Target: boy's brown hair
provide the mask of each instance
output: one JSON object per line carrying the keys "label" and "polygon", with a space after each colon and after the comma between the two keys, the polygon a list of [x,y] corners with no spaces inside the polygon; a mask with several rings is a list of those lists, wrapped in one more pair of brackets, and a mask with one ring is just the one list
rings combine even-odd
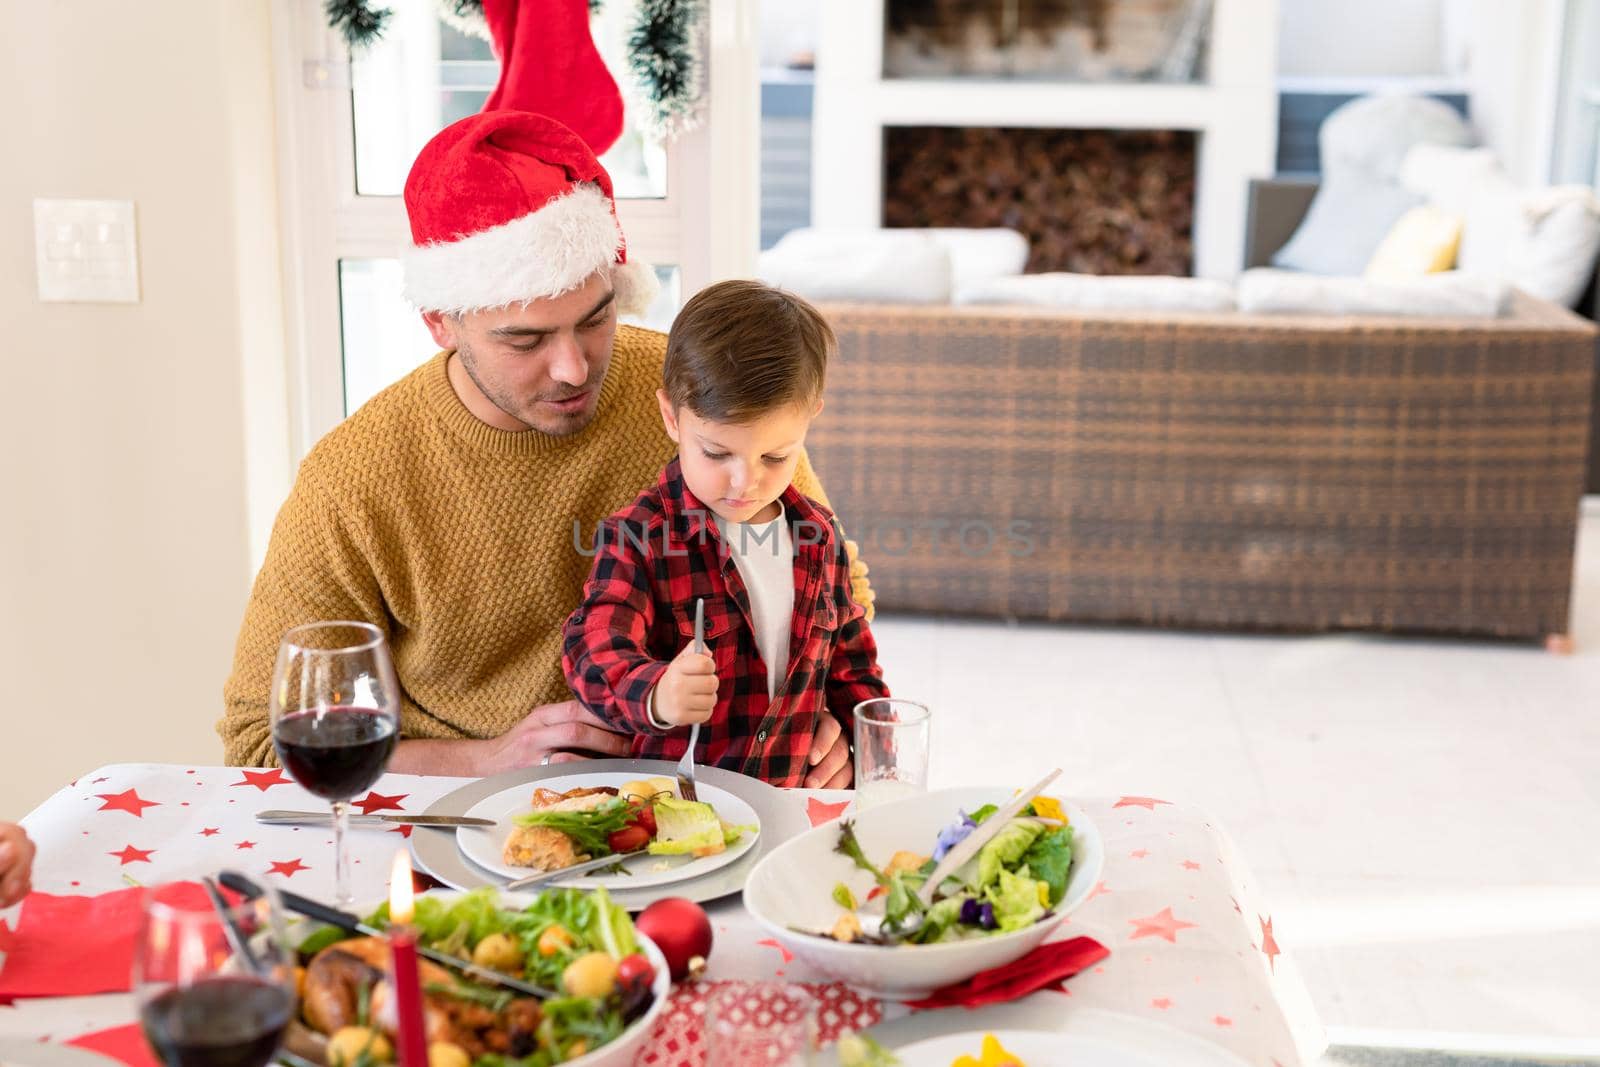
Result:
{"label": "boy's brown hair", "polygon": [[827,359],[837,349],[834,333],[815,307],[793,294],[751,280],[731,280],[713,284],[692,297],[677,316],[670,331],[663,368],[663,387],[674,408],[687,407],[700,417],[714,422],[741,424],[784,406],[810,406],[822,397]]}

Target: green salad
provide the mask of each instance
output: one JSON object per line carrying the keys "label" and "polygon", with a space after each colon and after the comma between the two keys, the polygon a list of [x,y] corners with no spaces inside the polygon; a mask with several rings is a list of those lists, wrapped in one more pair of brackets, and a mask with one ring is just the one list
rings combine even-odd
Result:
{"label": "green salad", "polygon": [[[858,901],[848,885],[836,884],[831,897],[845,912],[828,935],[837,940],[881,944],[930,944],[1010,932],[1030,926],[1052,912],[1064,896],[1073,858],[1072,831],[1059,801],[1040,796],[1021,811],[971,858],[935,889],[931,904],[924,905],[917,894],[947,852],[998,811],[995,805],[986,805],[941,830],[929,855],[901,851],[881,868],[865,855],[850,820],[841,822],[836,849],[872,875],[875,885],[864,901]],[[882,896],[884,919],[875,934],[864,930],[857,915],[862,906]]]}
{"label": "green salad", "polygon": [[[484,888],[451,899],[419,896],[410,922],[423,946],[547,989],[551,996],[533,997],[425,958],[420,963],[430,1045],[446,1045],[441,1062],[457,1067],[553,1067],[593,1051],[614,1040],[652,1005],[654,966],[643,954],[630,916],[602,890],[551,889],[520,910],[503,905],[494,889]],[[337,929],[323,928],[299,944],[305,971],[301,1013],[306,1026],[327,1036],[329,1067],[375,1067],[393,1060],[392,1042],[378,1021],[387,975],[387,945],[379,938],[350,937]],[[390,924],[386,903],[366,918],[367,925],[382,929]]]}

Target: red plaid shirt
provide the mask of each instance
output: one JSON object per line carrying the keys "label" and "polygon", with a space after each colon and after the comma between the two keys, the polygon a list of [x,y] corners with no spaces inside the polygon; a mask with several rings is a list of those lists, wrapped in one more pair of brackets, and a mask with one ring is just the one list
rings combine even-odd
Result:
{"label": "red plaid shirt", "polygon": [[696,762],[727,768],[788,788],[802,784],[820,714],[830,711],[850,738],[854,707],[859,701],[889,695],[877,663],[877,649],[862,609],[852,600],[845,541],[831,513],[790,486],[780,498],[793,536],[795,592],[787,675],[768,699],[767,670],[756,645],[747,590],[710,512],[685,486],[677,459],[665,468],[657,485],[603,523],[592,543],[596,556],[581,604],[565,623],[563,667],[570,685],[583,704],[617,729],[634,734],[634,756],[678,760],[687,745],[688,727],[659,730],[647,714],[647,699],[671,660],[693,641],[696,598],[705,598],[705,647],[715,660],[719,685],[714,715],[701,727]]}

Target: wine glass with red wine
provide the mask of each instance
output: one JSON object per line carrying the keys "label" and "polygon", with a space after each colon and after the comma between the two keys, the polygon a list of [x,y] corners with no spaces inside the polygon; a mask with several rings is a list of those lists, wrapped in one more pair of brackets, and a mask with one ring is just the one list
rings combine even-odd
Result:
{"label": "wine glass with red wine", "polygon": [[345,844],[350,799],[371,788],[382,775],[398,740],[400,695],[385,635],[376,626],[359,622],[340,621],[305,624],[287,631],[281,640],[273,677],[270,705],[273,739],[280,762],[297,783],[311,793],[331,802],[333,815],[336,904],[347,910],[353,902]]}
{"label": "wine glass with red wine", "polygon": [[[294,1011],[294,957],[282,932],[281,913],[271,892],[221,913],[202,900],[172,892],[177,887],[162,887],[147,898],[140,935],[134,947],[133,980],[142,1026],[150,1047],[167,1067],[264,1067],[274,1055]],[[241,941],[250,948],[250,960],[241,959],[232,949],[225,922],[232,921]]]}

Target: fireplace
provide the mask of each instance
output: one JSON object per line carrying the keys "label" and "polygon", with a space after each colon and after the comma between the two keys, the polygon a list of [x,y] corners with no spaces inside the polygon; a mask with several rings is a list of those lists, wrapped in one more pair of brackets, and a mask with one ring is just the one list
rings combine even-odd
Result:
{"label": "fireplace", "polygon": [[990,127],[886,126],[883,132],[883,225],[893,227],[1007,227],[1025,234],[1031,247],[1028,271],[1068,271],[1081,273],[1189,275],[1192,271],[1198,134],[1189,130],[1105,130]]}
{"label": "fireplace", "polygon": [[1026,233],[1034,248],[1030,269],[1179,274],[1229,280],[1241,269],[1249,179],[1272,174],[1277,150],[1277,0],[852,0],[823,3],[813,119],[812,225],[842,229],[921,225],[1010,225]]}

